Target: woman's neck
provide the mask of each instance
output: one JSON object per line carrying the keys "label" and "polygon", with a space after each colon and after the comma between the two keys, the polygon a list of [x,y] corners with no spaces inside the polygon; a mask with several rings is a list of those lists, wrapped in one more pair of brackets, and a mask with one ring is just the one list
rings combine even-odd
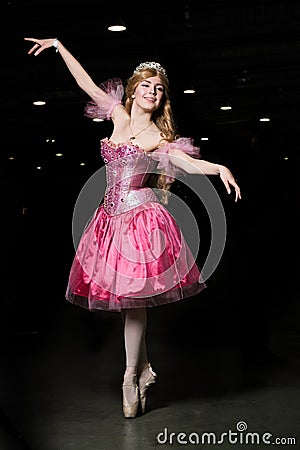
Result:
{"label": "woman's neck", "polygon": [[135,129],[140,129],[146,126],[152,122],[152,111],[146,111],[139,109],[133,105],[130,116],[130,126]]}

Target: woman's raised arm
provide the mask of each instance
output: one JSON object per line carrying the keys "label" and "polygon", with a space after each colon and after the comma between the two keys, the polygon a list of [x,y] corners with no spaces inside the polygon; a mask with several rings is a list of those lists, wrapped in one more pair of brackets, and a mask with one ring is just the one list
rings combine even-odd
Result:
{"label": "woman's raised arm", "polygon": [[108,96],[106,93],[97,86],[75,57],[66,49],[61,42],[56,39],[52,38],[48,39],[24,38],[26,41],[30,41],[34,43],[34,45],[28,52],[28,54],[34,54],[35,57],[48,48],[52,48],[54,43],[56,48],[63,59],[69,70],[75,79],[80,88],[84,90],[98,105],[106,101]]}

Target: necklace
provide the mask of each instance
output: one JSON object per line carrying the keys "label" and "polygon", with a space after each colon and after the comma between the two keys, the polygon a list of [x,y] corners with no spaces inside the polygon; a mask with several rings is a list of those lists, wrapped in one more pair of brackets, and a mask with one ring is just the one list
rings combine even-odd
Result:
{"label": "necklace", "polygon": [[137,136],[141,134],[141,133],[145,131],[151,126],[153,122],[151,120],[150,123],[144,128],[135,134],[134,134],[132,129],[130,125],[130,124],[129,122],[129,127],[132,134],[132,135],[129,139],[130,141],[135,140]]}

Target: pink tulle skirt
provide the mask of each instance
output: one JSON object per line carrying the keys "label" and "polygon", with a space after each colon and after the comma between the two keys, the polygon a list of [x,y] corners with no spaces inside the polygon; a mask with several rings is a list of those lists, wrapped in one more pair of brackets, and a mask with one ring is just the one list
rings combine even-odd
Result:
{"label": "pink tulle skirt", "polygon": [[138,206],[122,214],[112,216],[107,213],[102,204],[97,210],[82,234],[70,272],[66,295],[66,300],[91,310],[99,310],[120,311],[127,308],[151,307],[173,302],[195,295],[203,290],[206,286],[201,280],[200,270],[192,254],[176,221],[166,208],[158,202],[149,202]]}

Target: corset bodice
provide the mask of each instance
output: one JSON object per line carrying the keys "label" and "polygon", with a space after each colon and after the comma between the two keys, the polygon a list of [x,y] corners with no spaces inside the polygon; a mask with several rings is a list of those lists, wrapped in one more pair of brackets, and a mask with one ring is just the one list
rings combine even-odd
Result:
{"label": "corset bodice", "polygon": [[129,143],[115,145],[107,139],[101,140],[101,155],[106,167],[106,180],[107,184],[106,191],[104,198],[104,208],[109,215],[116,215],[121,214],[135,207],[140,204],[151,201],[159,201],[153,190],[145,186],[148,178],[156,163],[151,157],[150,152],[146,152],[136,145]]}

